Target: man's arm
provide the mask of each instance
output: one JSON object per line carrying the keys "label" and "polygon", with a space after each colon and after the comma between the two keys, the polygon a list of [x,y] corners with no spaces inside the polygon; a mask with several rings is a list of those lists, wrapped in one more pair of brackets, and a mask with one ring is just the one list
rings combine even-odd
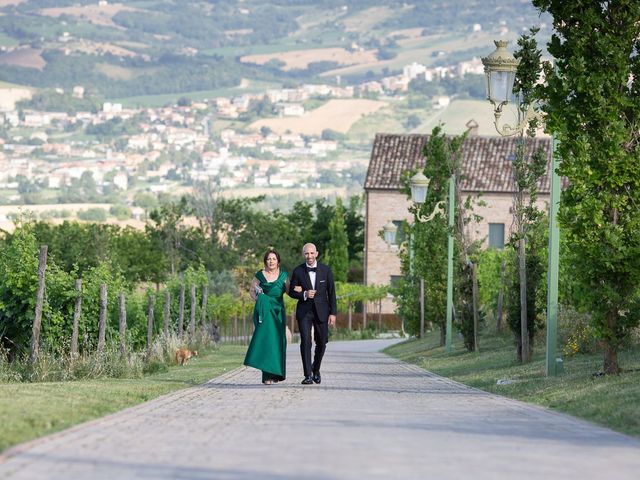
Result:
{"label": "man's arm", "polygon": [[337,304],[335,286],[332,272],[330,268],[328,268],[327,283],[327,294],[329,306],[329,311],[330,315],[337,315]]}
{"label": "man's arm", "polygon": [[327,283],[327,291],[329,306],[329,313],[328,322],[329,326],[335,326],[337,319],[337,304],[335,286],[332,272],[330,268],[328,268]]}
{"label": "man's arm", "polygon": [[298,274],[298,269],[294,269],[291,278],[289,287],[288,294],[291,298],[301,301],[304,301],[303,291],[300,289],[297,289],[301,291],[296,291],[296,287],[300,286],[300,280]]}

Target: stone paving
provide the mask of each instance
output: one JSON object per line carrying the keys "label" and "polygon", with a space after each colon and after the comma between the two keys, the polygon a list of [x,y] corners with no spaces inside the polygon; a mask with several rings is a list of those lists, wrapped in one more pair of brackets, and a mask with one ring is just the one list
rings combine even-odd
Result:
{"label": "stone paving", "polygon": [[298,345],[289,346],[286,382],[263,387],[258,370],[240,368],[200,386],[176,392],[127,410],[9,450],[0,460],[0,478],[85,480],[90,479],[372,479],[531,479],[535,478],[640,480],[640,443],[636,440],[570,417],[469,388],[376,352],[394,341],[390,340],[329,343],[325,360],[322,385],[302,386]]}

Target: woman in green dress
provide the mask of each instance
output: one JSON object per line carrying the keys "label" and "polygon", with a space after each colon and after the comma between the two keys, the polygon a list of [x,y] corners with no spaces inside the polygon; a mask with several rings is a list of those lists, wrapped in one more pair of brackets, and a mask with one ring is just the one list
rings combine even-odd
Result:
{"label": "woman in green dress", "polygon": [[288,291],[289,284],[287,272],[280,270],[280,255],[273,249],[269,249],[263,257],[264,269],[256,272],[250,290],[250,295],[256,302],[253,314],[254,332],[243,364],[262,370],[262,383],[267,384],[276,383],[285,379],[286,343],[285,331],[286,327],[286,315],[283,294]]}

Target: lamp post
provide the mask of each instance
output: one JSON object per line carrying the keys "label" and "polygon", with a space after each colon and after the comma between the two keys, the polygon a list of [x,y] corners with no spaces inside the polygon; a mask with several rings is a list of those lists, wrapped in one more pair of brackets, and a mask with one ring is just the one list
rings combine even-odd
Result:
{"label": "lamp post", "polygon": [[383,235],[385,243],[391,246],[396,244],[396,239],[398,227],[397,229],[396,225],[392,221],[388,221],[383,228]]}
{"label": "lamp post", "polygon": [[[452,328],[453,306],[453,263],[454,243],[453,232],[455,213],[455,176],[453,173],[449,180],[448,202],[449,200],[448,223],[449,230],[448,235],[448,245],[447,286],[446,324],[445,347],[445,352],[452,352]],[[419,172],[411,178],[411,189],[412,199],[418,207],[425,202],[428,190],[430,180],[420,172]],[[436,205],[432,213],[428,216],[423,216],[418,212],[416,215],[416,220],[424,223],[432,220],[436,214],[440,213],[444,215],[444,202],[440,201]]]}
{"label": "lamp post", "polygon": [[[396,240],[398,228],[390,219],[383,227],[383,237],[385,242],[390,247],[398,245]],[[422,339],[424,335],[423,325],[424,327],[424,307],[423,284],[423,279],[421,279],[421,285],[420,308],[421,312],[420,323],[421,326],[420,333]],[[413,275],[413,253],[411,233],[410,232],[408,245],[409,261],[409,271],[410,275]],[[402,329],[403,336],[405,331],[403,322]]]}
{"label": "lamp post", "polygon": [[[543,120],[532,104],[527,105],[522,103],[518,103],[518,122],[515,127],[506,124],[499,126],[503,106],[509,103],[512,95],[513,86],[519,61],[506,49],[508,42],[504,41],[495,41],[496,50],[482,60],[485,67],[487,97],[494,107],[495,120],[494,124],[497,131],[501,136],[512,136],[523,132],[530,120],[537,116],[539,120]],[[560,180],[557,173],[558,161],[554,154],[556,147],[556,141],[552,136],[552,158],[550,204],[549,219],[549,253],[548,276],[547,319],[546,376],[553,376],[562,372],[562,359],[557,356],[557,316],[558,294],[559,258],[559,231],[557,223],[557,216],[560,198]]]}

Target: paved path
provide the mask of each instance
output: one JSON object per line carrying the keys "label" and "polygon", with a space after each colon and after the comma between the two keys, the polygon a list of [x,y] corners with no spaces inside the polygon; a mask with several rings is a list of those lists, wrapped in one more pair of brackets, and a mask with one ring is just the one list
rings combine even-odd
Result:
{"label": "paved path", "polygon": [[0,462],[0,478],[85,480],[90,479],[312,479],[519,479],[640,479],[640,442],[572,418],[474,390],[375,352],[393,341],[332,342],[328,347],[322,385],[300,386],[301,370],[296,344],[289,349],[288,381],[274,386],[259,385],[259,371],[241,368],[201,386],[173,393],[130,409],[11,450]]}

